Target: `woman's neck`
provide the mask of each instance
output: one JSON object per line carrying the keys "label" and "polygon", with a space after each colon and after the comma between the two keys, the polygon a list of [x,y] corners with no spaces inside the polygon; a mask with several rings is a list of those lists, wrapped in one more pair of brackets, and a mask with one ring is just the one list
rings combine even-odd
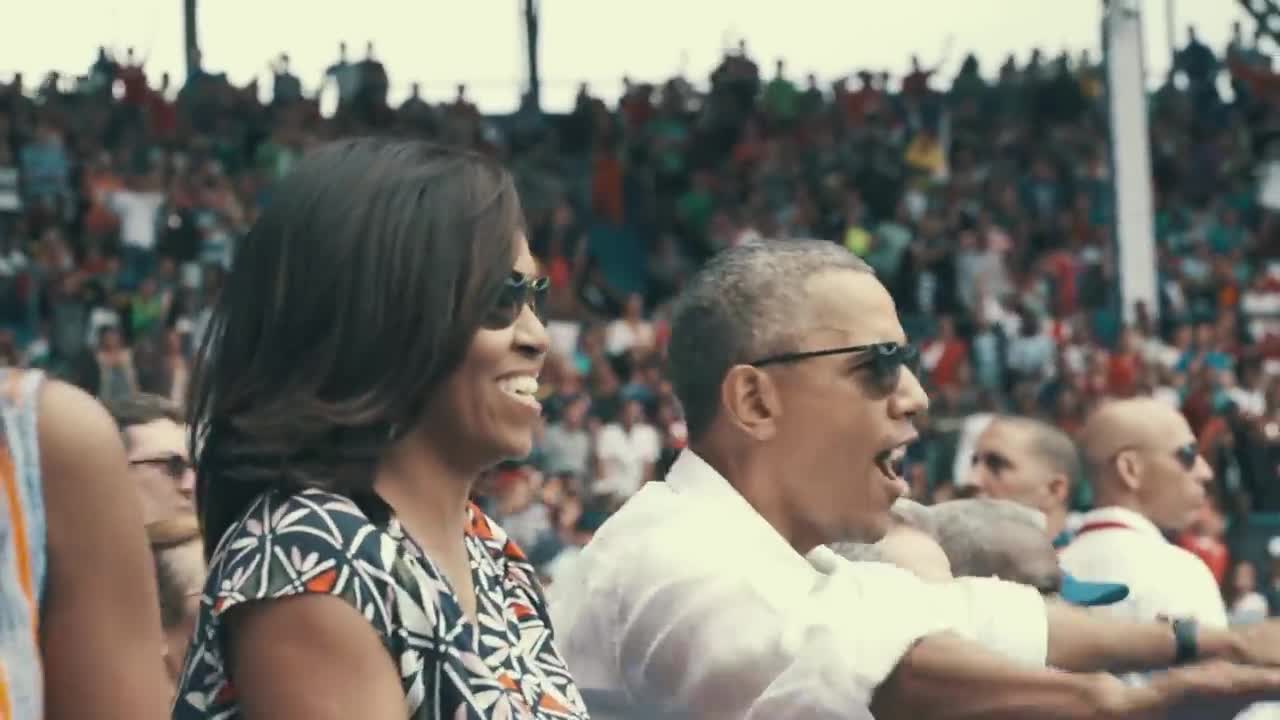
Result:
{"label": "woman's neck", "polygon": [[390,505],[401,522],[418,543],[426,547],[442,549],[461,542],[467,523],[466,509],[471,490],[478,473],[451,466],[438,452],[422,443],[422,437],[414,433],[403,439],[389,451],[377,468],[374,487],[379,496]]}

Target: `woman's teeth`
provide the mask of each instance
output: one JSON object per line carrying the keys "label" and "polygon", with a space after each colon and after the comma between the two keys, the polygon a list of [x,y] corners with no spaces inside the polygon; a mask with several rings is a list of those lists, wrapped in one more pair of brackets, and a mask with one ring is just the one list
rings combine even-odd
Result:
{"label": "woman's teeth", "polygon": [[498,381],[499,388],[505,392],[520,397],[535,397],[538,391],[538,379],[532,376],[525,375],[523,376],[514,376],[503,378]]}

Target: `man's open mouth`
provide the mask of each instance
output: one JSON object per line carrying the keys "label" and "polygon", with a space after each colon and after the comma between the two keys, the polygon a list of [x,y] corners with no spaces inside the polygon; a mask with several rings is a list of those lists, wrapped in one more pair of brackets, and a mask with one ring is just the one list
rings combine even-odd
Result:
{"label": "man's open mouth", "polygon": [[904,443],[882,451],[876,455],[875,460],[877,466],[888,480],[896,480],[902,477],[903,463],[906,453],[908,443]]}

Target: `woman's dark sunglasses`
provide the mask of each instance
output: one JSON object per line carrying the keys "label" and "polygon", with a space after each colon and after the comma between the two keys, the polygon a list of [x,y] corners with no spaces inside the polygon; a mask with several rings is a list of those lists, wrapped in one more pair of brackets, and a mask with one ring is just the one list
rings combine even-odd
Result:
{"label": "woman's dark sunglasses", "polygon": [[132,466],[151,466],[159,468],[168,476],[179,481],[192,466],[186,458],[176,455],[159,457],[133,460],[128,463]]}
{"label": "woman's dark sunglasses", "polygon": [[482,322],[484,329],[499,330],[509,327],[515,323],[526,305],[530,307],[541,319],[542,310],[549,284],[549,278],[528,275],[513,270],[510,277],[506,280],[497,300]]}
{"label": "woman's dark sunglasses", "polygon": [[884,342],[812,351],[785,353],[766,357],[748,364],[754,367],[763,367],[769,365],[795,362],[812,358],[845,354],[866,353],[866,357],[858,363],[856,367],[869,369],[873,385],[878,392],[889,393],[896,389],[901,376],[901,370],[904,366],[919,378],[919,352],[914,346],[891,342]]}

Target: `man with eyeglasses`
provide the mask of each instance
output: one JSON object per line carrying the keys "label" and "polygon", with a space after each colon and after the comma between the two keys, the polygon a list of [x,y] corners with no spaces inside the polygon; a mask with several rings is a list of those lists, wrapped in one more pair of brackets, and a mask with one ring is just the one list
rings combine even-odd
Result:
{"label": "man with eyeglasses", "polygon": [[[548,603],[560,649],[580,688],[618,700],[706,718],[799,719],[895,717],[948,718],[1147,717],[1189,695],[1280,691],[1280,673],[1223,662],[1172,669],[1150,688],[1130,688],[1109,675],[1048,671],[1045,664],[1074,671],[1172,665],[1177,641],[1168,625],[1111,622],[1057,602],[1046,602],[1036,589],[982,577],[930,585],[900,568],[876,563],[849,563],[826,546],[837,541],[875,542],[888,531],[891,505],[908,490],[897,469],[905,446],[917,437],[912,419],[928,407],[891,297],[862,260],[830,242],[791,240],[746,243],[718,254],[686,285],[673,310],[668,374],[685,412],[689,442],[663,482],[649,482],[596,532],[568,577],[552,586]],[[1262,624],[1238,633],[1205,631],[1194,637],[1197,658],[1221,658],[1256,665],[1280,665],[1280,625]]]}
{"label": "man with eyeglasses", "polygon": [[188,456],[186,432],[179,409],[168,399],[156,395],[136,394],[112,401],[107,406],[121,433],[126,450],[131,476],[135,482],[142,503],[144,524],[148,525],[184,513],[194,512],[194,472]]}
{"label": "man with eyeglasses", "polygon": [[977,438],[972,457],[972,465],[966,477],[966,483],[977,488],[982,496],[1015,502],[1043,513],[1049,534],[1055,547],[1066,547],[1071,536],[1067,528],[1069,502],[1072,490],[1082,474],[1079,452],[1073,440],[1059,429],[1036,419],[1017,416],[997,416]]}
{"label": "man with eyeglasses", "polygon": [[1191,523],[1206,500],[1206,485],[1214,479],[1212,469],[1200,455],[1195,437],[1186,419],[1174,408],[1150,398],[1136,398],[1107,402],[1089,417],[1080,437],[1096,498],[1095,509],[1085,514],[1071,544],[1059,554],[1064,568],[1082,579],[1106,579],[1130,585],[1130,598],[1107,609],[1130,620],[1152,620],[1160,617],[1224,628],[1228,622],[1220,590],[1207,565],[1192,553],[1167,541],[1164,532],[1176,532]]}

